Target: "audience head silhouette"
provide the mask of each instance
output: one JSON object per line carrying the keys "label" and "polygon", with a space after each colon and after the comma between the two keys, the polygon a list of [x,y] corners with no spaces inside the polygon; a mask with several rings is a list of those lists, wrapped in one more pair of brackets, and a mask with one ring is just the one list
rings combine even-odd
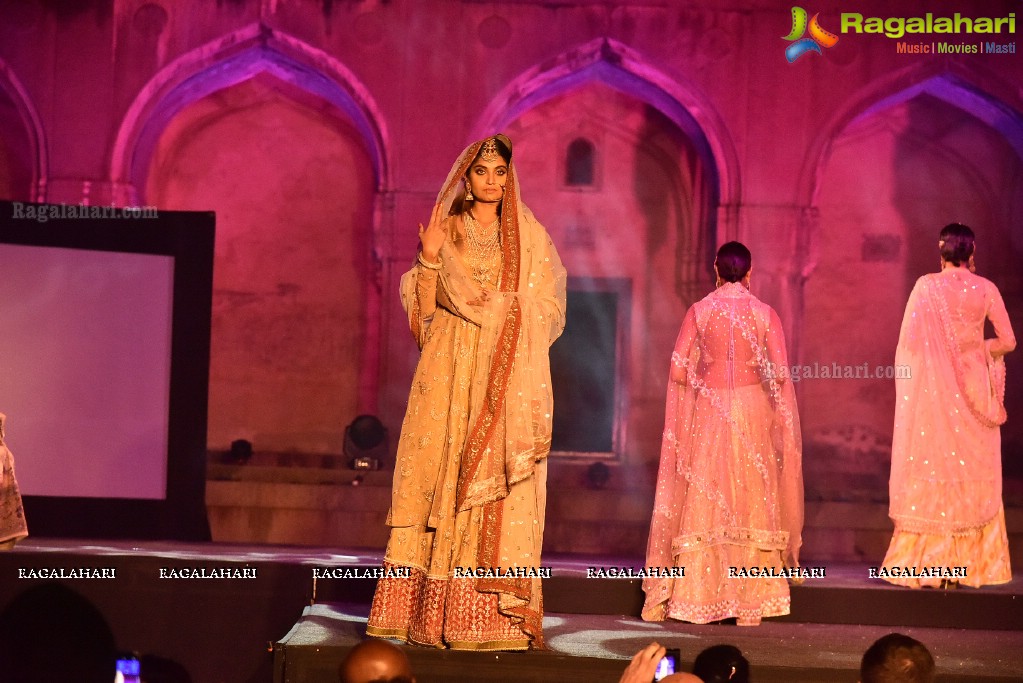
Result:
{"label": "audience head silhouette", "polygon": [[342,662],[339,669],[339,683],[416,683],[406,653],[400,648],[385,640],[371,639],[362,642],[351,649]]}
{"label": "audience head silhouette", "polygon": [[693,672],[698,678],[706,683],[749,683],[749,664],[737,647],[725,644],[721,644],[707,648],[698,654],[693,664]]}
{"label": "audience head silhouette", "polygon": [[861,661],[860,674],[860,683],[932,683],[935,679],[935,667],[934,660],[925,646],[917,640],[903,634],[893,633],[879,639],[868,648]]}
{"label": "audience head silhouette", "polygon": [[100,611],[78,593],[60,584],[50,583],[30,588],[13,599],[0,613],[0,669],[3,680],[24,683],[51,683],[55,681],[73,681],[77,683],[110,683],[115,679],[116,649],[112,631]]}

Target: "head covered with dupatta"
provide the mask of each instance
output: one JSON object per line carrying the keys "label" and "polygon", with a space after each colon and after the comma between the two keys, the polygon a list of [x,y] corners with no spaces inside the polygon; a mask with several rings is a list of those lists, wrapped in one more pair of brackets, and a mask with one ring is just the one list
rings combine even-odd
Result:
{"label": "head covered with dupatta", "polygon": [[[479,305],[482,286],[475,281],[455,243],[452,229],[440,250],[441,267],[437,293],[438,305],[482,328],[476,351],[476,371],[485,385],[485,391],[474,391],[469,412],[470,430],[465,449],[457,497],[460,510],[504,497],[510,485],[532,474],[535,463],[549,454],[553,406],[548,349],[565,327],[567,274],[547,232],[521,200],[515,165],[509,160],[500,213],[502,263],[498,291],[488,293],[486,305]],[[470,144],[456,159],[437,197],[445,215],[462,200],[461,182],[483,149],[498,140],[510,153],[513,144],[506,136],[497,135]],[[406,304],[413,332],[422,346],[426,331],[415,317],[413,307]],[[405,277],[402,285],[404,301],[413,300],[414,278]]]}

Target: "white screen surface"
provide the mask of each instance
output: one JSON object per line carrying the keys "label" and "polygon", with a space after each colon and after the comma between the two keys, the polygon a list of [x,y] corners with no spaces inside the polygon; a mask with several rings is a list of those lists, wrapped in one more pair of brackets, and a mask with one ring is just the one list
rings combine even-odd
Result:
{"label": "white screen surface", "polygon": [[0,244],[0,412],[7,413],[7,443],[14,455],[18,481],[22,495],[152,499],[166,499],[174,257],[170,256]]}

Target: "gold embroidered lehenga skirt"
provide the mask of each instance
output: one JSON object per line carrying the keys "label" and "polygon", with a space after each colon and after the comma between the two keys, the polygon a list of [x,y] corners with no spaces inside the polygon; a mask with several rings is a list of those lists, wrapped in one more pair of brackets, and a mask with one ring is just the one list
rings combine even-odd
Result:
{"label": "gold embroidered lehenga skirt", "polygon": [[[950,534],[929,534],[896,529],[883,562],[883,567],[915,568],[919,571],[931,568],[941,568],[942,573],[954,568],[964,568],[967,576],[949,578],[966,586],[975,587],[1007,583],[1012,580],[1004,508],[1000,506],[996,517],[981,528]],[[915,588],[926,586],[939,587],[943,578],[939,572],[935,576],[921,577],[906,576],[885,577],[889,583]]]}
{"label": "gold embroidered lehenga skirt", "polygon": [[[385,554],[385,567],[410,572],[410,578],[380,578],[372,605],[366,633],[429,646],[479,650],[520,650],[542,647],[542,599],[540,578],[498,579],[470,575],[486,568],[539,568],[546,497],[546,459],[536,464],[534,475],[511,485],[506,496],[481,506],[456,511],[461,470],[469,465],[463,459],[470,428],[466,406],[470,406],[475,346],[479,338],[478,328],[443,310],[438,311],[414,381],[398,449],[395,491],[388,523],[392,526]],[[406,509],[417,509],[417,501],[429,514],[424,523],[411,523]]]}
{"label": "gold embroidered lehenga skirt", "polygon": [[10,548],[18,541],[28,535],[27,526],[19,488],[15,477],[13,456],[5,444],[0,439],[0,549]]}

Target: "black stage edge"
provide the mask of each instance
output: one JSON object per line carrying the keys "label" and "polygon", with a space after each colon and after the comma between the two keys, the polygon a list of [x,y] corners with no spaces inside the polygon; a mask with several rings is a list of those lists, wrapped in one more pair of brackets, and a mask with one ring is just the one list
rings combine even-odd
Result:
{"label": "black stage edge", "polygon": [[[544,581],[545,631],[550,651],[521,653],[456,652],[406,646],[420,682],[473,680],[515,683],[534,681],[617,681],[630,656],[651,640],[680,647],[687,663],[703,648],[726,641],[740,645],[754,665],[757,682],[856,683],[861,654],[876,638],[894,631],[910,634],[928,645],[939,661],[939,681],[969,683],[1018,681],[1017,653],[1023,648],[1023,577],[1003,586],[948,591],[900,588],[870,577],[868,565],[831,565],[823,577],[792,586],[792,614],[767,620],[759,627],[694,625],[677,622],[649,623],[637,619],[642,603],[641,581],[628,579],[586,578],[588,570],[598,567],[639,567],[639,562],[622,559],[546,555],[553,577]],[[337,666],[350,647],[363,638],[372,582],[353,585],[352,579],[319,579],[316,588],[316,603],[305,610],[302,619],[274,648],[275,683],[327,683],[335,680]]]}
{"label": "black stage edge", "polygon": [[[0,609],[30,588],[56,582],[82,595],[102,613],[114,634],[119,649],[161,657],[185,668],[194,683],[269,683],[272,679],[272,643],[289,631],[311,599],[311,571],[304,563],[306,555],[288,555],[290,549],[168,542],[42,539],[31,537],[9,552],[0,552]],[[256,570],[256,578],[161,578],[161,570],[200,569]],[[82,569],[114,569],[114,579],[32,578],[55,569]]]}
{"label": "black stage edge", "polygon": [[[978,589],[962,588],[957,590],[911,589],[894,586],[879,579],[869,578],[867,565],[835,565],[828,568],[825,578],[807,580],[800,585],[791,585],[792,606],[790,615],[771,619],[776,622],[888,626],[894,628],[907,624],[927,628],[953,628],[983,630],[1023,631],[1023,578],[1017,578],[1009,584]],[[641,580],[586,578],[586,561],[607,567],[609,560],[600,558],[576,559],[565,556],[546,560],[553,565],[552,578],[543,580],[544,606],[547,613],[603,615],[639,615],[643,604]],[[349,601],[353,595],[368,603],[372,596],[373,581],[363,581],[322,579],[317,582],[316,602]]]}
{"label": "black stage edge", "polygon": [[[859,658],[873,640],[892,631],[904,632],[926,643],[938,660],[940,680],[968,683],[1019,681],[1018,654],[1023,648],[1019,605],[1023,597],[1023,576],[1004,586],[948,591],[902,589],[868,578],[866,565],[828,565],[826,577],[794,586],[792,615],[753,627],[694,625],[677,622],[648,623],[638,619],[639,581],[586,577],[588,567],[639,566],[626,558],[547,556],[554,577],[545,581],[545,634],[550,651],[521,653],[460,652],[408,647],[419,681],[617,681],[630,656],[652,640],[679,647],[687,663],[704,647],[723,642],[737,643],[753,662],[757,682],[856,682]],[[378,550],[141,541],[92,541],[30,538],[11,552],[0,553],[0,607],[30,588],[55,580],[84,596],[104,614],[121,648],[168,659],[183,666],[197,683],[336,683],[337,666],[349,648],[362,638],[375,581],[325,570],[377,568],[383,558]],[[174,570],[255,570],[253,578],[174,578],[166,575]],[[45,578],[52,570],[84,568],[115,570],[115,579]]]}
{"label": "black stage edge", "polygon": [[[774,618],[772,621],[807,623],[896,626],[905,623],[907,614],[913,614],[912,623],[922,627],[1023,631],[1023,595],[991,592],[987,589],[936,590],[932,589],[912,590],[866,580],[855,586],[831,586],[819,580],[811,584],[809,579],[805,584],[791,586],[792,607],[790,615]],[[640,614],[643,602],[643,595],[640,580],[620,580],[601,587],[599,601],[594,600],[594,579],[556,577],[543,581],[546,611],[574,614]]]}
{"label": "black stage edge", "polygon": [[[708,646],[727,642],[739,646],[750,661],[756,683],[856,683],[861,654],[874,640],[894,630],[889,627],[784,623],[768,621],[757,627],[706,625],[702,626],[673,622],[652,624],[631,616],[547,614],[544,628],[550,650],[539,652],[459,652],[404,645],[419,683],[438,683],[454,681],[486,681],[490,683],[545,683],[551,681],[570,683],[616,682],[633,654],[651,641],[680,648],[683,664],[690,667],[697,653]],[[321,603],[306,608],[303,617],[286,637],[274,645],[274,683],[335,683],[339,662],[363,635],[368,606],[343,603]],[[937,661],[939,683],[1006,683],[1019,680],[1016,654],[1023,643],[1023,633],[1003,631],[972,631],[956,629],[930,629],[908,626],[897,629],[926,643]]]}

